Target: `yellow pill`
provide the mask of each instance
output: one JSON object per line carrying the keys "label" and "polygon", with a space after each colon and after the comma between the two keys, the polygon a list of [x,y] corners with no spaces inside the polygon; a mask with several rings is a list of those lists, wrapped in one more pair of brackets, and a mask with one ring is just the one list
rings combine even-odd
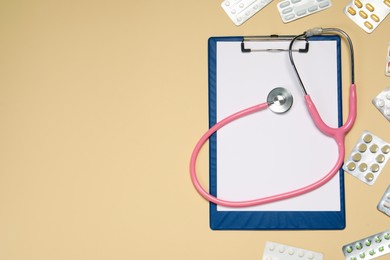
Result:
{"label": "yellow pill", "polygon": [[362,18],[367,19],[368,16],[366,12],[362,11],[359,11],[359,14]]}
{"label": "yellow pill", "polygon": [[359,153],[357,153],[353,155],[352,158],[353,161],[357,162],[361,160],[361,154]]}
{"label": "yellow pill", "polygon": [[386,145],[382,147],[381,150],[384,154],[388,154],[390,151],[390,146],[388,145]]}
{"label": "yellow pill", "polygon": [[385,0],[384,2],[386,5],[390,7],[390,0]]}
{"label": "yellow pill", "polygon": [[363,138],[364,142],[369,143],[372,141],[372,135],[368,134],[366,134]]}
{"label": "yellow pill", "polygon": [[357,0],[355,0],[354,3],[358,8],[362,8],[363,4],[362,5],[361,1]]}
{"label": "yellow pill", "polygon": [[370,168],[372,172],[378,172],[379,170],[379,165],[377,164],[372,164]]}
{"label": "yellow pill", "polygon": [[349,7],[347,11],[349,12],[347,13],[350,13],[352,15],[356,15],[356,11],[353,7]]}
{"label": "yellow pill", "polygon": [[378,23],[380,20],[380,19],[377,15],[373,14],[371,15],[371,19]]}
{"label": "yellow pill", "polygon": [[385,156],[381,154],[380,154],[376,157],[376,161],[379,163],[383,163],[385,159]]}
{"label": "yellow pill", "polygon": [[363,143],[361,143],[358,147],[359,152],[364,153],[367,149],[367,145]]}
{"label": "yellow pill", "polygon": [[347,169],[350,171],[354,171],[356,167],[356,164],[354,162],[350,162],[347,166]]}
{"label": "yellow pill", "polygon": [[376,153],[377,152],[379,148],[378,145],[374,144],[372,146],[371,144],[370,150],[372,153]]}
{"label": "yellow pill", "polygon": [[374,179],[374,174],[370,173],[368,173],[365,175],[365,179],[370,182]]}
{"label": "yellow pill", "polygon": [[374,6],[369,3],[367,5],[366,3],[366,8],[371,12],[373,12],[375,10]]}
{"label": "yellow pill", "polygon": [[359,166],[359,170],[362,172],[366,171],[368,167],[366,163],[361,163]]}
{"label": "yellow pill", "polygon": [[364,24],[368,29],[373,29],[373,25],[369,22],[366,21]]}

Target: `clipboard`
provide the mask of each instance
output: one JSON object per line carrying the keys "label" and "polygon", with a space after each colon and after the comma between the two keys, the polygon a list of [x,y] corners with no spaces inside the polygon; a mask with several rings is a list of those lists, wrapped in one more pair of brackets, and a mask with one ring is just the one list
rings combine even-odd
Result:
{"label": "clipboard", "polygon": [[[292,36],[263,36],[259,37],[210,37],[208,43],[209,101],[209,126],[238,111],[265,101],[269,92],[275,87],[284,87],[292,93],[294,99],[292,108],[285,114],[275,114],[269,110],[261,111],[233,122],[221,129],[210,138],[209,147],[209,190],[212,195],[225,200],[237,201],[255,199],[278,194],[300,188],[318,180],[327,174],[337,160],[338,153],[337,146],[333,139],[321,133],[313,123],[304,103],[304,96],[288,57],[288,47]],[[247,208],[229,208],[210,203],[210,227],[214,230],[337,230],[345,228],[344,172],[341,168],[339,173],[330,181],[314,191],[289,199]],[[331,36],[313,36],[294,44],[293,54],[296,65],[307,90],[317,107],[324,121],[334,128],[342,125],[341,52],[340,36]]]}

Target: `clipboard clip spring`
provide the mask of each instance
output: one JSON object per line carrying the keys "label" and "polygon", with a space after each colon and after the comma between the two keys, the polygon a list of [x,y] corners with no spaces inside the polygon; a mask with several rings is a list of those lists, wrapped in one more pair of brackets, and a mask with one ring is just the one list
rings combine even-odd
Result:
{"label": "clipboard clip spring", "polygon": [[[268,41],[266,40],[272,41],[276,40],[281,41],[290,41],[296,36],[286,35],[271,35],[269,36],[250,36],[244,37],[241,43],[241,52],[245,53],[256,52],[278,52],[289,51],[289,49],[287,48],[274,48],[254,49],[245,47],[245,43],[247,42],[254,41]],[[300,40],[303,40],[306,42],[304,48],[297,49],[293,49],[292,51],[302,53],[307,53],[309,50],[309,42],[306,38]]]}

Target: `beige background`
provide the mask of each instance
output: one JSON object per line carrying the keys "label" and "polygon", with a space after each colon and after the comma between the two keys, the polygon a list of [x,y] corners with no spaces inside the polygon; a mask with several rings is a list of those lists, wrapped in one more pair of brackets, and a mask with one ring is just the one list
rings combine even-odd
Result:
{"label": "beige background", "polygon": [[[390,83],[390,78],[384,76],[385,54],[389,37],[390,19],[385,20],[372,34],[367,34],[344,15],[342,9],[349,1],[333,1],[333,8],[284,25],[277,11],[276,0],[240,27],[236,27],[220,7],[221,1],[23,1],[2,1],[0,6],[0,259],[211,259],[261,259],[265,242],[269,240],[323,252],[326,259],[343,259],[341,248],[344,244],[388,229],[389,218],[376,210],[376,205],[390,181],[390,165],[386,167],[375,185],[371,187],[346,174],[346,194],[347,228],[341,231],[210,231],[208,220],[208,204],[196,193],[190,181],[188,167],[190,153],[198,138],[207,128],[207,39],[212,36],[283,34],[296,34],[315,26],[343,28],[352,37],[356,51],[356,81],[358,85],[359,114],[356,125],[346,139],[348,154],[363,130],[368,129],[383,139],[390,141],[390,125],[371,103],[372,99]],[[207,148],[202,153],[198,166],[201,181],[207,186]],[[349,79],[349,73],[344,72],[345,84]],[[318,70],[320,76],[321,66],[319,61]]]}

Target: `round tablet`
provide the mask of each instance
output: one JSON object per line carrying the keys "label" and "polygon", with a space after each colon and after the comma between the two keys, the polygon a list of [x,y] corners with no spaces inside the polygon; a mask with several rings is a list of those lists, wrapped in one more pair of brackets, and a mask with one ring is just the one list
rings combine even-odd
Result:
{"label": "round tablet", "polygon": [[362,172],[366,171],[368,167],[366,163],[361,163],[359,166],[359,170]]}
{"label": "round tablet", "polygon": [[370,168],[372,172],[378,172],[379,170],[379,165],[377,164],[372,164]]}
{"label": "round tablet", "polygon": [[370,182],[374,179],[374,177],[373,173],[368,173],[365,175],[365,179]]}
{"label": "round tablet", "polygon": [[380,99],[377,101],[377,106],[379,107],[383,107],[385,104],[384,100]]}
{"label": "round tablet", "polygon": [[349,164],[348,162],[347,169],[350,171],[354,171],[356,168],[356,164],[354,162],[350,162]]}
{"label": "round tablet", "polygon": [[378,145],[374,144],[370,146],[370,150],[372,153],[376,153],[377,152],[379,148]]}
{"label": "round tablet", "polygon": [[367,145],[363,143],[361,143],[358,147],[359,152],[364,153],[367,149]]}
{"label": "round tablet", "polygon": [[385,159],[385,156],[381,154],[380,154],[376,157],[376,161],[379,163],[383,163]]}
{"label": "round tablet", "polygon": [[382,153],[387,154],[390,152],[390,146],[388,145],[384,145],[381,149]]}
{"label": "round tablet", "polygon": [[356,162],[360,161],[361,159],[361,154],[360,153],[356,153],[352,156],[352,160]]}
{"label": "round tablet", "polygon": [[390,108],[388,108],[385,110],[385,114],[388,116],[390,116]]}
{"label": "round tablet", "polygon": [[364,142],[369,143],[372,141],[372,135],[368,134],[366,134],[363,138]]}

